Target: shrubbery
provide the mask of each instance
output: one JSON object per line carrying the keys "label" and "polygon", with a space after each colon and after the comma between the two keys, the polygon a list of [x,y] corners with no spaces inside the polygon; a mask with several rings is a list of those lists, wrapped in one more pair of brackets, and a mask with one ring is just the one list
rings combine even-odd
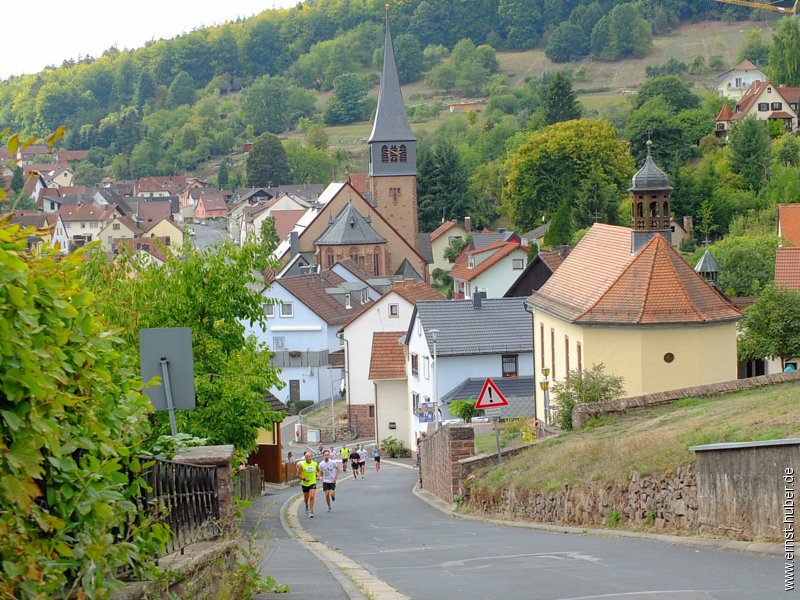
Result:
{"label": "shrubbery", "polygon": [[405,458],[410,456],[410,450],[405,446],[403,442],[393,437],[389,437],[382,440],[381,439],[380,446],[382,453],[392,458]]}
{"label": "shrubbery", "polygon": [[624,393],[623,378],[605,373],[605,367],[603,363],[593,366],[590,370],[581,372],[577,370],[571,371],[569,378],[553,384],[552,393],[557,399],[558,412],[557,417],[557,423],[563,430],[572,430],[572,413],[574,406],[578,403],[593,403],[614,400]]}

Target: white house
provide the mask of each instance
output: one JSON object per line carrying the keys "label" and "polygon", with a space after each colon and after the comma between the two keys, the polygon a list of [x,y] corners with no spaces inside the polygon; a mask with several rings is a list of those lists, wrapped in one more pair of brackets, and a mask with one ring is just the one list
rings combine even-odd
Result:
{"label": "white house", "polygon": [[478,290],[485,291],[488,298],[502,297],[525,269],[527,262],[528,249],[515,241],[498,241],[482,248],[469,251],[460,257],[450,273],[453,278],[453,299],[469,298]]}
{"label": "white house", "polygon": [[375,435],[378,440],[394,437],[411,447],[412,438],[402,344],[397,341],[406,335],[416,300],[446,300],[441,294],[427,284],[410,281],[397,281],[392,288],[347,323],[341,329],[341,335],[344,342],[346,383],[349,417],[351,422],[361,435]]}
{"label": "white house", "polygon": [[[534,376],[531,318],[525,307],[525,298],[519,297],[486,299],[482,293],[476,293],[472,299],[443,302],[417,301],[406,336],[408,388],[413,413],[411,417],[414,439],[428,428],[423,404],[444,420],[450,417],[448,406],[442,399],[468,379],[490,377],[499,379],[529,377]],[[533,416],[533,401],[531,397],[527,406],[512,406],[515,415],[524,414]]]}
{"label": "white house", "polygon": [[721,74],[717,79],[716,89],[721,97],[730,98],[737,100],[741,99],[745,92],[751,85],[757,81],[766,81],[767,77],[758,67],[748,60],[744,60],[735,67]]}

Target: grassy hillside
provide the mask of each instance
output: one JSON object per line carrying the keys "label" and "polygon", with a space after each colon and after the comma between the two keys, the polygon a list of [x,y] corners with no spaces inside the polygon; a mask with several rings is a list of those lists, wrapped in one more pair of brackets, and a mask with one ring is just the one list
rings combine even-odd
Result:
{"label": "grassy hillside", "polygon": [[706,399],[684,399],[672,404],[622,415],[605,416],[590,422],[587,428],[579,432],[567,433],[537,445],[482,473],[471,488],[491,490],[506,486],[522,489],[551,490],[570,485],[622,482],[633,471],[645,474],[663,472],[693,463],[695,454],[687,449],[694,445],[800,437],[800,381]]}

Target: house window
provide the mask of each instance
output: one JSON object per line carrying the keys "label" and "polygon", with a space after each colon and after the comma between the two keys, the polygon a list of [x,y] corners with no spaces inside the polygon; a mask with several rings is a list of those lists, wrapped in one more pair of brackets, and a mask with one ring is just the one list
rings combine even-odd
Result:
{"label": "house window", "polygon": [[412,392],[411,396],[412,412],[413,414],[417,414],[418,410],[419,402],[419,394],[415,392]]}
{"label": "house window", "polygon": [[426,356],[424,357],[423,358],[423,375],[425,379],[430,379],[430,357]]}
{"label": "house window", "polygon": [[71,229],[71,223],[67,222],[65,223],[64,224],[64,228],[67,229]]}
{"label": "house window", "polygon": [[399,304],[389,304],[389,317],[392,318],[399,318]]}
{"label": "house window", "polygon": [[380,259],[378,250],[376,249],[373,255],[373,274],[377,276],[378,275],[380,274]]}
{"label": "house window", "polygon": [[285,350],[285,336],[273,336],[273,350]]}
{"label": "house window", "polygon": [[399,160],[404,163],[407,162],[407,150],[406,145],[403,144],[399,146]]}
{"label": "house window", "polygon": [[769,111],[769,103],[764,102],[766,103],[758,103],[758,111],[764,112]]}
{"label": "house window", "polygon": [[412,352],[411,357],[411,366],[412,374],[415,378],[419,378],[419,364],[418,355]]}
{"label": "house window", "polygon": [[452,236],[448,236],[448,244],[452,244],[454,240],[461,240],[462,238],[463,237],[459,235],[459,236],[454,235]]}
{"label": "house window", "polygon": [[51,201],[50,204],[50,210],[56,210],[56,202]]}
{"label": "house window", "polygon": [[85,222],[81,222],[81,229],[85,229],[86,228],[86,224]]}
{"label": "house window", "polygon": [[737,77],[735,80],[735,86],[736,88],[740,88],[743,87],[743,82],[741,77]]}
{"label": "house window", "polygon": [[332,267],[334,263],[334,254],[333,250],[329,248],[329,249],[326,250],[326,261],[328,268],[332,268]]}
{"label": "house window", "polygon": [[349,251],[349,258],[355,262],[358,263],[359,255],[359,253],[357,248],[351,248]]}
{"label": "house window", "polygon": [[374,405],[369,405],[368,408],[368,415],[370,418],[374,418],[375,416],[375,409]]}
{"label": "house window", "polygon": [[350,307],[351,309],[351,294],[347,293],[344,297],[345,307],[349,309]]}
{"label": "house window", "polygon": [[772,102],[771,105],[771,110],[776,111],[782,110],[782,103],[780,102]]}
{"label": "house window", "polygon": [[263,303],[262,308],[266,317],[269,318],[274,318],[275,314],[274,313],[274,304],[267,303]]}
{"label": "house window", "polygon": [[502,355],[502,377],[518,377],[518,355]]}
{"label": "house window", "polygon": [[472,297],[471,296],[471,284],[469,283],[465,283],[465,296],[468,298]]}
{"label": "house window", "polygon": [[472,269],[473,268],[475,267],[475,261],[474,256],[469,256],[468,259],[468,268]]}
{"label": "house window", "polygon": [[108,237],[107,235],[107,241],[110,246],[113,242],[113,236],[109,235]]}
{"label": "house window", "polygon": [[293,303],[289,302],[284,302],[286,303],[281,303],[280,316],[283,317],[289,318],[293,317]]}
{"label": "house window", "polygon": [[519,258],[517,259],[513,259],[512,262],[512,269],[517,270],[518,270],[524,269],[524,259]]}
{"label": "house window", "polygon": [[388,146],[384,144],[381,148],[381,162],[383,163],[387,163],[388,161]]}
{"label": "house window", "polygon": [[120,224],[121,223],[113,223],[112,228],[112,230],[117,231],[121,229]]}

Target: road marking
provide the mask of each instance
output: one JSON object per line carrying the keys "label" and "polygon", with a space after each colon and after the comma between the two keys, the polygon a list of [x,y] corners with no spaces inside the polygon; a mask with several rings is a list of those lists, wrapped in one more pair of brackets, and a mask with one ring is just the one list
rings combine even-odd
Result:
{"label": "road marking", "polygon": [[624,592],[567,598],[561,598],[557,600],[596,600],[608,598],[618,598],[644,596],[649,596],[668,595],[673,596],[676,594],[686,595],[684,594],[706,594],[713,590],[650,590],[652,591]]}
{"label": "road marking", "polygon": [[548,558],[558,560],[565,560],[569,559],[586,561],[598,564],[602,563],[600,558],[599,558],[577,552],[553,552],[549,553],[540,553],[488,556],[444,562],[436,566],[446,568],[466,566],[468,563],[489,562],[500,563],[509,559],[534,557],[541,558]]}

